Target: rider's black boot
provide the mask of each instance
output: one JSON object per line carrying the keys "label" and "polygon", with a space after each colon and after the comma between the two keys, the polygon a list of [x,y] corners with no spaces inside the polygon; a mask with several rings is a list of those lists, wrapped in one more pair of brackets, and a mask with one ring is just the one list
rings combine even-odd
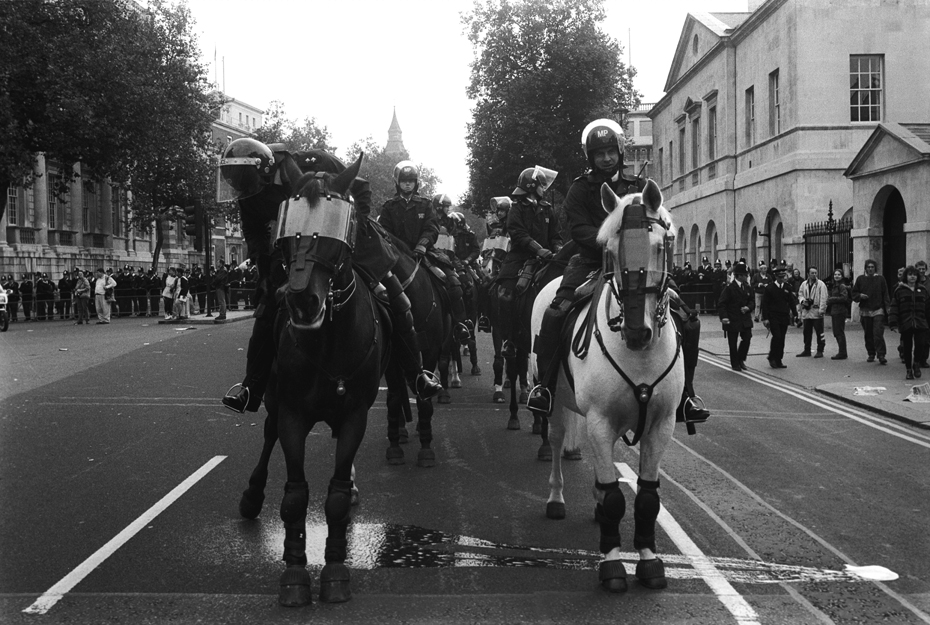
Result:
{"label": "rider's black boot", "polygon": [[511,359],[516,357],[516,346],[511,337],[514,335],[513,326],[513,322],[515,309],[514,300],[514,295],[511,289],[500,287],[498,294],[498,316],[503,343],[502,348],[502,356],[506,359]]}
{"label": "rider's black boot", "polygon": [[432,373],[424,371],[412,315],[410,309],[410,302],[403,290],[396,276],[390,273],[381,281],[388,293],[394,328],[392,343],[408,384],[419,398],[425,400],[437,395],[442,388]]}
{"label": "rider's black boot", "polygon": [[681,346],[685,372],[685,385],[678,411],[678,420],[688,423],[700,423],[706,421],[711,414],[705,407],[702,399],[693,390],[693,380],[699,353],[700,321],[696,314],[692,313],[687,321],[678,325],[682,335]]}
{"label": "rider's black boot", "polygon": [[[222,400],[223,405],[232,410],[241,413],[246,411],[257,412],[262,402],[268,377],[274,362],[275,354],[273,331],[274,327],[275,307],[268,307],[266,313],[255,319],[247,353],[246,374],[241,384],[235,385],[229,390]],[[233,392],[238,386],[238,391]]]}
{"label": "rider's black boot", "polygon": [[463,290],[456,276],[454,279],[450,278],[450,286],[446,289],[450,298],[452,318],[454,323],[453,334],[454,340],[459,343],[466,343],[471,337],[471,329],[468,325],[472,322],[467,318],[463,296]]}
{"label": "rider's black boot", "polygon": [[527,408],[535,413],[546,416],[551,413],[559,364],[558,360],[560,336],[565,313],[561,307],[554,308],[550,306],[544,312],[539,334],[535,340],[534,351],[537,356],[538,384],[531,390],[527,403]]}

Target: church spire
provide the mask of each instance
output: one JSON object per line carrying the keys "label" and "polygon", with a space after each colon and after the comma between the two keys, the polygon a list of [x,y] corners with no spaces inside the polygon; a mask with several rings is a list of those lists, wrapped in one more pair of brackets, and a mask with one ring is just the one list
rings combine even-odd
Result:
{"label": "church spire", "polygon": [[385,153],[398,156],[402,156],[406,151],[402,138],[402,131],[398,122],[396,112],[396,107],[394,107],[393,118],[388,133],[388,141],[385,148]]}

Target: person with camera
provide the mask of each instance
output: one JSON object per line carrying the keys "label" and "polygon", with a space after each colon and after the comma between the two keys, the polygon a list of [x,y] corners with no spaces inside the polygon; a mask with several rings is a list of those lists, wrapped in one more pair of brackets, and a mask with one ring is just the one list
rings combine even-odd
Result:
{"label": "person with camera", "polygon": [[827,304],[829,296],[827,288],[824,282],[818,279],[818,270],[814,267],[810,267],[807,280],[802,283],[798,291],[799,307],[799,315],[803,325],[804,349],[797,357],[811,357],[812,336],[815,330],[817,335],[817,350],[813,357],[822,359],[825,347],[824,326],[824,315],[827,309]]}

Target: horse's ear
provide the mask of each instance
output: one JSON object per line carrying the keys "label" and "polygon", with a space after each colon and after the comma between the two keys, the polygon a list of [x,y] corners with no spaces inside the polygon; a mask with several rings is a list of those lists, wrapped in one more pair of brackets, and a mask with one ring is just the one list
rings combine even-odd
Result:
{"label": "horse's ear", "polygon": [[346,194],[353,181],[357,177],[364,159],[364,153],[362,152],[354,163],[344,171],[337,176],[330,186],[332,190],[340,194]]}
{"label": "horse's ear", "polygon": [[619,203],[619,198],[612,190],[607,183],[602,183],[601,192],[602,205],[606,212],[612,213]]}
{"label": "horse's ear", "polygon": [[658,208],[662,206],[663,198],[660,190],[657,184],[651,179],[647,179],[645,187],[642,193],[642,200],[644,205],[653,210],[658,210]]}

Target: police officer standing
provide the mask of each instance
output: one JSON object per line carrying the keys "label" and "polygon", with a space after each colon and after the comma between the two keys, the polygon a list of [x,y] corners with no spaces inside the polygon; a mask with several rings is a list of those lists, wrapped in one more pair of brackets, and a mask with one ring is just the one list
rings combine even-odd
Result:
{"label": "police officer standing", "polygon": [[64,271],[62,277],[58,282],[58,298],[55,304],[60,319],[71,319],[71,303],[73,287],[75,280],[71,278],[68,271]]}
{"label": "police officer standing", "polygon": [[748,276],[749,270],[744,262],[738,262],[733,268],[734,280],[724,289],[718,302],[718,313],[727,335],[731,367],[735,371],[741,371],[749,369],[745,364],[751,339],[753,323],[752,314],[755,308],[754,293],[748,283]]}
{"label": "police officer standing", "polygon": [[43,321],[49,318],[54,320],[54,311],[53,307],[55,286],[49,279],[47,273],[43,273],[35,286],[37,305],[37,319]]}
{"label": "police officer standing", "polygon": [[783,362],[786,332],[791,321],[791,311],[796,307],[797,303],[794,293],[786,281],[787,271],[787,264],[783,260],[780,265],[774,267],[774,280],[766,285],[762,295],[760,316],[763,324],[771,333],[771,338],[768,356],[768,362],[772,368],[786,368]]}

